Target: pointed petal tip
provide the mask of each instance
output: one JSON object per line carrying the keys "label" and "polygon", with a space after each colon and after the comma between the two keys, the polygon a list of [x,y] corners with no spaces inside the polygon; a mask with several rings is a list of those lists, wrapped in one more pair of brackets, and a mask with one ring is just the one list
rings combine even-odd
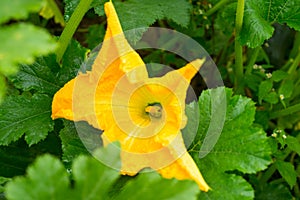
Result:
{"label": "pointed petal tip", "polygon": [[106,40],[114,36],[121,34],[123,34],[123,32],[118,16],[114,6],[112,2],[110,1],[111,2],[107,2],[104,4],[104,8],[107,19],[107,32],[104,40]]}
{"label": "pointed petal tip", "polygon": [[201,59],[197,59],[192,61],[183,67],[178,70],[178,71],[186,80],[191,81],[191,80],[203,65],[206,59],[205,57]]}
{"label": "pointed petal tip", "polygon": [[193,66],[195,66],[193,67],[197,69],[198,72],[201,67],[202,67],[206,60],[205,56],[204,58],[200,59],[197,59],[189,63]]}

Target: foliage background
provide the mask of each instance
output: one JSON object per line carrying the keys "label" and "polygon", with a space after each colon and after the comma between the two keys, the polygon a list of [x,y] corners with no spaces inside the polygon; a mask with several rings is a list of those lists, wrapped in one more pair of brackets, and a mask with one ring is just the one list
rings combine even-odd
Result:
{"label": "foliage background", "polygon": [[[208,183],[214,189],[207,193],[200,192],[196,184],[191,181],[180,181],[173,179],[164,179],[154,172],[141,174],[134,177],[126,177],[98,162],[86,151],[76,132],[73,122],[65,120],[51,120],[51,102],[54,93],[76,75],[78,69],[87,59],[89,52],[103,40],[106,24],[103,8],[104,0],[62,0],[27,0],[1,0],[0,5],[0,97],[1,102],[0,108],[0,199],[100,199],[148,199],[296,199],[300,198],[299,184],[300,124],[300,87],[299,74],[300,52],[300,5],[298,0],[199,0],[162,0],[113,0],[124,30],[150,26],[170,28],[186,34],[201,44],[209,53],[218,67],[227,88],[207,89],[201,77],[196,77],[191,84],[199,96],[199,101],[188,104],[186,111],[189,119],[189,124],[183,131],[185,136],[189,136],[189,127],[200,125],[197,134],[189,150]],[[209,125],[212,119],[218,120],[218,110],[211,110],[210,104],[212,100],[219,97],[222,91],[226,92],[227,110],[224,127],[221,136],[213,150],[204,158],[198,157]],[[170,53],[159,50],[143,50],[139,52],[146,62],[159,63],[178,68],[184,64],[182,59]],[[109,146],[94,152],[95,156],[107,156],[113,159],[114,165],[120,165],[119,153]],[[79,126],[93,137],[97,137],[102,133],[83,122]],[[200,122],[192,121],[195,103],[199,104]],[[137,42],[143,32],[138,32],[129,40]]]}

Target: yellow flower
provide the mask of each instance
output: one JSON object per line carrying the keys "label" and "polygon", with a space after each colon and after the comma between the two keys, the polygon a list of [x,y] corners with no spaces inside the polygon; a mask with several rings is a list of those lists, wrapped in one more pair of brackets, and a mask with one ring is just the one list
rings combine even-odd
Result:
{"label": "yellow flower", "polygon": [[63,118],[76,121],[85,120],[94,127],[103,130],[102,138],[105,145],[114,141],[119,141],[121,145],[122,174],[134,175],[144,168],[149,167],[158,171],[164,178],[190,179],[196,181],[202,191],[208,191],[209,187],[204,180],[196,164],[186,150],[180,130],[184,128],[187,122],[185,111],[185,102],[186,94],[190,81],[197,72],[205,60],[198,59],[177,70],[172,71],[160,78],[148,78],[146,67],[139,55],[129,45],[124,35],[116,12],[112,3],[107,1],[105,8],[108,24],[105,38],[100,51],[95,60],[91,70],[86,73],[81,73],[62,88],[55,94],[52,105],[52,119]]}

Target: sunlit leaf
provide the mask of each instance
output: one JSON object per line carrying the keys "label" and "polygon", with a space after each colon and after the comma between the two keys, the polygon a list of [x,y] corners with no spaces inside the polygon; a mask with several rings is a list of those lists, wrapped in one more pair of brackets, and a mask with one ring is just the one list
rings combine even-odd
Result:
{"label": "sunlit leaf", "polygon": [[205,179],[212,190],[207,193],[201,193],[200,197],[205,199],[252,199],[254,194],[250,185],[241,176],[225,173],[229,171],[239,171],[245,173],[254,173],[266,168],[271,161],[271,150],[265,132],[260,128],[253,126],[252,124],[254,120],[255,108],[254,104],[251,100],[241,96],[232,96],[232,91],[226,88],[226,96],[227,100],[226,104],[226,115],[224,127],[222,129],[221,135],[213,149],[203,158],[199,158],[199,154],[201,150],[201,142],[205,136],[208,128],[202,128],[209,126],[211,119],[212,113],[217,111],[211,110],[210,90],[204,91],[199,99],[200,119],[198,134],[194,143],[194,146],[189,151],[193,156],[197,163]]}
{"label": "sunlit leaf", "polygon": [[0,24],[6,22],[10,19],[18,20],[27,18],[30,12],[38,12],[42,6],[44,2],[40,0],[25,0],[27,1],[21,0],[12,0],[14,1],[8,0],[1,0],[0,3]]}
{"label": "sunlit leaf", "polygon": [[29,64],[33,63],[36,56],[44,55],[54,50],[56,46],[54,39],[44,30],[36,27],[32,25],[23,23],[19,23],[9,26],[0,28],[0,39],[1,43],[0,48],[0,73],[7,75],[13,74],[17,72],[19,63]]}

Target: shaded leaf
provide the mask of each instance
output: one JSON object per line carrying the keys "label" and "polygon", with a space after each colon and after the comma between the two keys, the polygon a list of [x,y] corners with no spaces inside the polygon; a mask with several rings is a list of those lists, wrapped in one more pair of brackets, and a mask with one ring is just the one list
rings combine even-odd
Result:
{"label": "shaded leaf", "polygon": [[79,137],[75,127],[74,122],[64,120],[64,127],[60,132],[60,137],[62,142],[62,146],[63,154],[62,159],[67,165],[67,167],[71,167],[71,164],[73,160],[81,154],[89,154],[87,150],[82,142]]}
{"label": "shaded leaf", "polygon": [[25,91],[28,91],[33,89],[40,93],[48,94],[51,96],[63,86],[67,82],[76,76],[80,67],[84,60],[86,55],[87,49],[83,48],[76,40],[72,40],[69,45],[63,57],[62,67],[59,66],[56,61],[55,55],[51,55],[43,57],[38,58],[35,63],[30,65],[22,64],[20,67],[20,71],[15,75],[10,77],[10,79],[16,87]]}
{"label": "shaded leaf", "polygon": [[268,95],[271,90],[273,86],[273,84],[271,80],[264,80],[266,81],[262,81],[259,86],[258,97],[260,105],[262,101],[267,95]]}
{"label": "shaded leaf", "polygon": [[260,186],[255,192],[255,199],[260,200],[278,200],[289,199],[293,199],[293,197],[287,187],[286,187],[282,184],[271,183],[269,184]]}
{"label": "shaded leaf", "polygon": [[276,92],[273,91],[269,93],[264,96],[263,101],[264,99],[267,103],[268,102],[272,104],[274,104],[278,103],[278,96]]}
{"label": "shaded leaf", "polygon": [[10,178],[2,177],[0,175],[0,194],[4,192],[4,185],[11,180]]}
{"label": "shaded leaf", "polygon": [[25,91],[28,91],[33,89],[41,93],[45,93],[51,95],[52,95],[57,91],[59,90],[61,86],[56,80],[57,78],[55,74],[52,70],[56,69],[60,69],[59,68],[58,64],[55,62],[55,58],[53,54],[52,56],[39,58],[36,61],[36,62],[31,65],[26,65],[24,64],[20,65],[20,71],[14,76],[10,77],[10,79],[16,87],[21,89]]}
{"label": "shaded leaf", "polygon": [[25,134],[25,138],[26,142],[30,145],[35,144],[42,140],[46,138],[48,132],[53,130],[53,122],[51,118],[51,101],[53,100],[46,95],[36,94],[29,98],[23,95],[21,96],[10,96],[6,98],[3,102],[0,107],[0,145],[7,145],[14,141],[15,141]]}
{"label": "shaded leaf", "polygon": [[0,176],[13,177],[19,175],[24,175],[27,167],[35,160],[37,156],[46,153],[50,153],[59,156],[61,153],[60,142],[59,138],[55,134],[51,133],[47,137],[46,139],[33,146],[29,147],[25,140],[22,138],[16,142],[12,143],[8,146],[1,146],[0,151]]}
{"label": "shaded leaf", "polygon": [[[186,27],[189,23],[189,18],[190,16],[189,11],[191,6],[187,0],[168,1],[154,0],[145,2],[140,0],[129,0],[125,1],[119,0],[114,0],[114,4],[123,29],[124,31],[131,30],[125,34],[128,40],[134,43],[138,41],[141,37],[143,33],[147,30],[146,28],[153,24],[156,20],[167,19],[171,20],[176,23],[182,26]],[[104,15],[103,6],[104,2],[100,1],[96,2],[94,1],[92,5],[96,13],[100,16]]]}
{"label": "shaded leaf", "polygon": [[298,139],[292,136],[288,136],[285,141],[287,142],[285,143],[289,146],[287,147],[296,152],[297,152],[298,155],[300,155],[300,143]]}
{"label": "shaded leaf", "polygon": [[[64,4],[65,4],[64,9],[64,18],[66,22],[70,19],[71,16],[78,4],[79,4],[80,0],[63,0]],[[99,0],[98,2],[100,2]]]}
{"label": "shaded leaf", "polygon": [[[219,12],[218,13],[216,20],[215,28],[222,30],[226,35],[231,36],[232,33],[234,29],[234,24],[235,20],[237,3],[235,2],[228,5],[223,9]],[[226,26],[223,25],[226,24]]]}
{"label": "shaded leaf", "polygon": [[93,25],[89,26],[88,31],[88,33],[86,37],[86,41],[90,49],[93,49],[99,45],[103,40],[105,34],[105,30],[104,25],[100,24],[99,25],[97,24],[98,25]]}
{"label": "shaded leaf", "polygon": [[278,93],[280,94],[278,95],[283,95],[285,99],[286,98],[292,97],[291,96],[293,92],[294,86],[294,81],[290,79],[286,79],[288,80],[284,80],[279,88]]}
{"label": "shaded leaf", "polygon": [[292,164],[288,162],[280,161],[279,160],[275,162],[276,167],[279,172],[284,179],[286,180],[290,187],[291,188],[295,185],[297,177],[297,174],[295,170],[293,165]]}
{"label": "shaded leaf", "polygon": [[[146,2],[138,0],[129,0],[125,1],[117,0],[114,3],[116,9],[123,28],[124,30],[128,30],[143,27],[147,27],[152,24],[159,19],[167,18],[183,26],[187,26],[189,22],[189,13],[190,5],[187,1],[183,0],[171,1],[165,1],[155,0]],[[96,8],[95,11],[100,17],[104,14],[103,9],[103,2],[91,4]]]}
{"label": "shaded leaf", "polygon": [[81,44],[75,40],[71,40],[71,41],[66,50],[66,51],[63,56],[62,61],[62,67],[58,75],[58,81],[60,85],[63,85],[70,80],[76,76],[79,70],[79,69],[85,67],[81,65],[83,65],[87,55],[88,51],[85,47],[81,46]]}
{"label": "shaded leaf", "polygon": [[274,82],[278,82],[280,81],[288,76],[288,73],[284,71],[280,70],[275,70],[277,71],[272,72],[272,80],[276,81]]}

